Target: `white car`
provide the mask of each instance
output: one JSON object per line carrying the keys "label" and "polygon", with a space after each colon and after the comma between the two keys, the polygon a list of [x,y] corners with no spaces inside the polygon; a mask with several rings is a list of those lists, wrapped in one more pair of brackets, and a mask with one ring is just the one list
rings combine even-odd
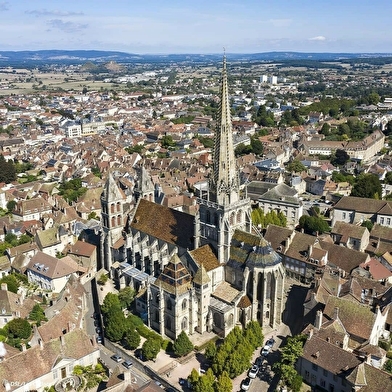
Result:
{"label": "white car", "polygon": [[253,365],[251,369],[249,370],[248,375],[249,377],[255,379],[259,371],[259,367],[257,365]]}
{"label": "white car", "polygon": [[271,349],[272,348],[268,345],[265,345],[261,351],[261,355],[262,355],[266,357],[269,353]]}

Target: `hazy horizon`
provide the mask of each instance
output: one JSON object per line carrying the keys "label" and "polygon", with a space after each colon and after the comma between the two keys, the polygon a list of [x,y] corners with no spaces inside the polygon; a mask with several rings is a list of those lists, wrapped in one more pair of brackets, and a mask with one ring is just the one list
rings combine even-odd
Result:
{"label": "hazy horizon", "polygon": [[335,53],[389,53],[392,49],[392,36],[389,32],[389,19],[392,12],[392,3],[385,0],[339,0],[319,1],[303,0],[299,3],[291,0],[269,1],[244,0],[240,3],[230,0],[223,0],[190,2],[177,0],[136,2],[120,0],[110,3],[103,0],[69,0],[65,2],[42,0],[29,2],[15,1],[0,1],[1,34],[0,51],[45,50],[94,50],[117,51],[139,54],[214,54],[223,52],[241,54],[272,52]]}

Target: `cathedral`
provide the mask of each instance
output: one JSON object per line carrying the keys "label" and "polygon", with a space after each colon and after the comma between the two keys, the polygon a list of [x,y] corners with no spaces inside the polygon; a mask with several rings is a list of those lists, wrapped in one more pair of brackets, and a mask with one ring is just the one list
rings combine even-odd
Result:
{"label": "cathedral", "polygon": [[127,215],[128,198],[110,174],[101,197],[102,212],[101,255],[104,267],[120,288],[132,286],[136,291],[135,307],[145,323],[163,336],[174,339],[184,330],[188,335],[209,331],[224,337],[237,325],[244,327],[250,320],[257,320],[262,327],[276,328],[280,324],[284,305],[284,290],[285,270],[280,257],[251,223],[251,200],[241,195],[239,172],[236,166],[233,144],[233,137],[228,88],[226,61],[224,56],[220,90],[220,100],[214,144],[212,173],[208,186],[208,191],[198,197],[198,208],[195,216],[166,207],[156,202],[154,185],[142,165],[138,170],[137,179],[134,190],[135,208]]}

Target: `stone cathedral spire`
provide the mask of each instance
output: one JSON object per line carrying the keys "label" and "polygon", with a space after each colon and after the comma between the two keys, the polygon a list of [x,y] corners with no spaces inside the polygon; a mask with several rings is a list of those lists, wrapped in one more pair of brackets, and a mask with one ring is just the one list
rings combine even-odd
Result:
{"label": "stone cathedral spire", "polygon": [[233,145],[233,138],[227,76],[226,61],[226,56],[223,57],[223,66],[220,93],[221,98],[218,113],[217,124],[215,132],[215,137],[213,163],[213,175],[210,182],[210,188],[212,196],[219,205],[228,205],[236,202],[239,198],[239,173],[236,164]]}
{"label": "stone cathedral spire", "polygon": [[199,208],[198,213],[195,219],[195,248],[208,244],[212,247],[220,263],[226,263],[229,258],[231,239],[235,229],[251,232],[251,211],[250,198],[241,198],[239,172],[236,166],[233,144],[233,138],[226,65],[226,55],[223,59],[222,79],[220,89],[220,102],[215,137],[213,160],[213,171],[209,183],[209,190],[207,194],[207,199],[202,197],[198,198]]}

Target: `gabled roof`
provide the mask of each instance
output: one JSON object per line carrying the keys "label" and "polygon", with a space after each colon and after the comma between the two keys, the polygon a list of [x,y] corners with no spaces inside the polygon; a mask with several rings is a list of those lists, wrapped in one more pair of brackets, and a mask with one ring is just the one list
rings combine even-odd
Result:
{"label": "gabled roof", "polygon": [[365,198],[350,196],[344,196],[334,205],[334,209],[345,210],[374,214],[382,212],[383,214],[392,215],[392,210],[390,207],[392,203],[391,201],[379,200],[375,199]]}
{"label": "gabled roof", "polygon": [[[43,344],[42,349],[37,345],[9,358],[6,357],[0,364],[0,379],[5,380],[18,380],[18,382],[27,384],[31,381],[39,378],[51,372],[54,365],[59,359],[68,358],[76,360],[87,356],[98,350],[98,347],[94,345],[82,329],[77,329],[74,331],[63,335],[64,344],[57,338]],[[5,390],[3,384],[1,384],[1,390]]]}
{"label": "gabled roof", "polygon": [[373,328],[376,316],[370,309],[368,306],[360,304],[341,298],[330,296],[328,299],[324,309],[324,315],[331,319],[335,319],[336,309],[338,312],[338,316],[348,333],[366,340],[369,339],[371,332]]}
{"label": "gabled roof", "polygon": [[193,249],[194,225],[194,217],[191,215],[148,201],[144,199],[140,199],[130,225],[132,229],[139,231],[183,248],[186,249]]}
{"label": "gabled roof", "polygon": [[332,374],[344,377],[349,374],[360,365],[361,361],[354,355],[350,352],[342,349],[336,345],[318,337],[317,335],[312,335],[304,344],[302,357],[305,359],[332,373]]}
{"label": "gabled roof", "polygon": [[31,259],[26,269],[38,274],[42,275],[50,279],[55,279],[63,277],[71,274],[78,271],[78,265],[71,257],[67,256],[61,259],[58,259],[42,252],[38,251]]}
{"label": "gabled roof", "polygon": [[216,268],[220,265],[216,256],[213,252],[210,246],[207,244],[189,252],[189,253],[194,260],[199,266],[203,266],[204,267],[206,271],[210,271]]}

